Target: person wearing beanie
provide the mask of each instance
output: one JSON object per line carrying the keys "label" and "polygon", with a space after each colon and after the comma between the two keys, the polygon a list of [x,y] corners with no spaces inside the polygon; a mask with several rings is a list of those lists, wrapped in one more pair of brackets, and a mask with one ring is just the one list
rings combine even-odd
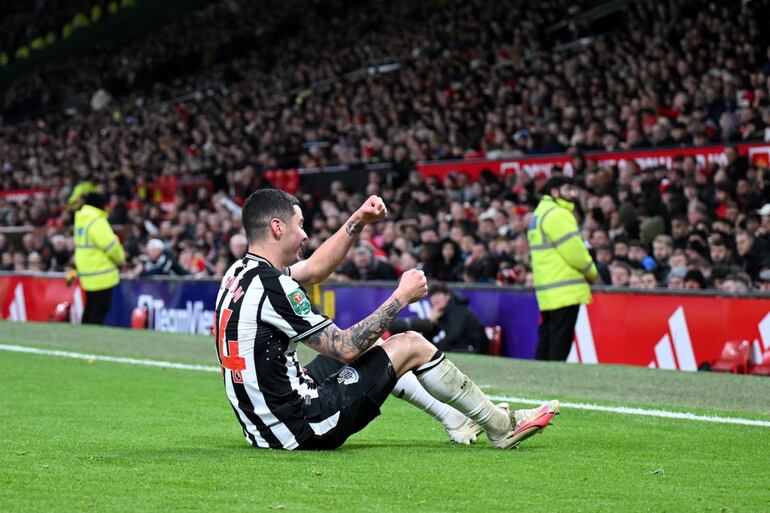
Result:
{"label": "person wearing beanie", "polygon": [[74,225],[75,263],[81,288],[85,291],[86,301],[82,319],[83,324],[102,324],[111,306],[113,288],[120,282],[119,267],[125,263],[125,254],[123,246],[107,220],[106,198],[98,192],[90,192],[83,197],[83,205],[75,214]]}
{"label": "person wearing beanie", "polygon": [[574,213],[574,201],[577,196],[577,191],[571,178],[559,174],[550,178],[542,190],[543,196],[532,216],[528,231],[528,239],[534,276],[535,291],[542,319],[539,329],[539,340],[535,358],[542,360],[566,360],[571,348],[575,326],[580,306],[591,301],[590,283],[596,283],[599,273],[581,237]]}

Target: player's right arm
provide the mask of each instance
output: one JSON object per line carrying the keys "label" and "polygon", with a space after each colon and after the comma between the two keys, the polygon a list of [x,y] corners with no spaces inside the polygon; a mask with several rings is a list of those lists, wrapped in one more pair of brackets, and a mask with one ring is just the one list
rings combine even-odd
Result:
{"label": "player's right arm", "polygon": [[303,342],[313,349],[325,355],[343,362],[351,362],[371,347],[389,327],[392,322],[404,307],[425,297],[428,291],[426,278],[422,271],[410,270],[403,274],[398,287],[388,299],[370,315],[344,331],[332,323],[324,329],[306,338]]}

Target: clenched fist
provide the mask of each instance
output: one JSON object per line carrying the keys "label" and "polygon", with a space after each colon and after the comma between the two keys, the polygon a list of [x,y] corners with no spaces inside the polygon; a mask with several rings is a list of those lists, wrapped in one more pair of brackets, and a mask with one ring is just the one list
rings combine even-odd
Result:
{"label": "clenched fist", "polygon": [[414,269],[403,272],[400,282],[394,294],[402,305],[413,303],[427,296],[428,292],[427,280],[423,271]]}
{"label": "clenched fist", "polygon": [[386,218],[388,214],[387,209],[381,197],[373,195],[372,194],[357,211],[360,225],[364,225],[374,223]]}

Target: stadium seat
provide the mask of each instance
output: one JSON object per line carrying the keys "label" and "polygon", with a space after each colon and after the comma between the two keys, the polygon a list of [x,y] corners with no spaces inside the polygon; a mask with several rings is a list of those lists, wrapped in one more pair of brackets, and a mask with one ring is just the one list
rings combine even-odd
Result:
{"label": "stadium seat", "polygon": [[502,328],[498,325],[486,327],[485,332],[489,341],[488,354],[495,356],[500,356],[501,352],[502,338]]}
{"label": "stadium seat", "polygon": [[770,376],[770,348],[762,354],[762,359],[761,363],[752,367],[749,374],[755,375],[766,376]]}
{"label": "stadium seat", "polygon": [[284,190],[289,193],[292,194],[296,193],[300,186],[300,175],[296,169],[287,169],[286,172],[286,177],[284,183]]}
{"label": "stadium seat", "polygon": [[269,169],[264,172],[264,178],[271,186],[275,187],[277,171],[273,169]]}
{"label": "stadium seat", "polygon": [[741,341],[727,341],[723,347],[720,358],[715,361],[711,367],[711,371],[722,372],[727,372],[741,374],[747,373],[750,355],[750,349],[751,345],[747,340]]}
{"label": "stadium seat", "polygon": [[147,307],[137,307],[132,310],[131,319],[131,328],[135,330],[142,329],[146,329],[148,325],[148,311]]}
{"label": "stadium seat", "polygon": [[53,320],[56,322],[70,322],[70,310],[71,306],[69,301],[64,301],[56,305],[53,315]]}

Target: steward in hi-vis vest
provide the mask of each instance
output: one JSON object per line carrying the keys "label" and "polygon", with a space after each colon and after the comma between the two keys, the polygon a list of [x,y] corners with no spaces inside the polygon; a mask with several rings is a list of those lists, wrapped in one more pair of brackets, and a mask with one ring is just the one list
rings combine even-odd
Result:
{"label": "steward in hi-vis vest", "polygon": [[75,262],[81,287],[86,293],[86,303],[82,323],[102,324],[111,304],[112,289],[120,282],[119,266],[125,263],[125,252],[120,242],[108,222],[107,213],[104,209],[106,202],[100,193],[89,193],[84,198],[84,205],[75,214],[74,229],[75,251]]}
{"label": "steward in hi-vis vest", "polygon": [[566,360],[572,344],[574,328],[580,304],[591,303],[590,283],[597,279],[598,271],[581,237],[573,211],[576,192],[572,179],[564,176],[553,176],[543,188],[544,195],[533,213],[528,230],[528,239],[533,271],[536,296],[542,317],[536,358],[544,360]]}

